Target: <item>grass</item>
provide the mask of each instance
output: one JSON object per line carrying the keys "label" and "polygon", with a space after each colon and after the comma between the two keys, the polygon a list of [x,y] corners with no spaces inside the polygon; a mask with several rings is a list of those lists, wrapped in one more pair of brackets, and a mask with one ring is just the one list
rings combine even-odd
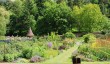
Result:
{"label": "grass", "polygon": [[63,63],[63,62],[68,60],[69,57],[71,57],[73,51],[79,47],[75,46],[71,48],[66,51],[65,51],[61,54],[54,58],[48,60],[42,63],[45,64],[59,64]]}
{"label": "grass", "polygon": [[[110,64],[110,62],[81,62],[81,64]],[[58,62],[51,63],[47,62],[49,63],[36,63],[39,64],[72,64],[72,62],[66,62],[56,63]]]}
{"label": "grass", "polygon": [[110,62],[83,62],[80,64],[110,64]]}
{"label": "grass", "polygon": [[[81,62],[81,64],[110,64],[110,62]],[[63,63],[58,63],[61,64],[72,64],[72,62],[65,62]]]}

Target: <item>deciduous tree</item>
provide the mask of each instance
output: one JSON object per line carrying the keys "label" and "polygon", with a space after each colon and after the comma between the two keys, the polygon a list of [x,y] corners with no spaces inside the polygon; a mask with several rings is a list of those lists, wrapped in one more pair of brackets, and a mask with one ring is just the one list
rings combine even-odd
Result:
{"label": "deciduous tree", "polygon": [[6,34],[6,26],[9,22],[10,13],[4,8],[2,7],[0,7],[0,36],[2,36]]}

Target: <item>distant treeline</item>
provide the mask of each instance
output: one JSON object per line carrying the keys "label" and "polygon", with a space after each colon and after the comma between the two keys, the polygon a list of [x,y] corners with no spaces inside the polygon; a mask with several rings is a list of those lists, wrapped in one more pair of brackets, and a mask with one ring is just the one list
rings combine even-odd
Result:
{"label": "distant treeline", "polygon": [[34,34],[37,35],[46,35],[52,33],[50,32],[54,32],[61,35],[65,33],[70,31],[73,32],[91,32],[104,31],[108,31],[110,27],[110,23],[109,19],[110,15],[110,0],[16,0],[14,1],[8,0],[5,2],[0,2],[0,35],[6,35],[10,36],[12,35],[17,36],[15,35],[24,36],[27,34],[29,28],[31,27]]}

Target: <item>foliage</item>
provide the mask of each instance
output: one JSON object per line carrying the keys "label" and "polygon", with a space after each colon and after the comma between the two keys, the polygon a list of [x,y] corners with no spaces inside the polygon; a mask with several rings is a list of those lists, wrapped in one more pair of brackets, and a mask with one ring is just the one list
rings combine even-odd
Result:
{"label": "foliage", "polygon": [[76,37],[75,34],[72,33],[72,32],[68,32],[64,34],[64,37],[67,38],[75,38]]}
{"label": "foliage", "polygon": [[50,33],[52,34],[48,34],[47,39],[48,40],[50,41],[61,40],[60,36],[56,34],[53,32]]}
{"label": "foliage", "polygon": [[0,62],[4,60],[4,59],[3,55],[0,55]]}
{"label": "foliage", "polygon": [[[50,40],[44,37],[41,38],[43,39],[38,39],[34,41],[20,41],[14,40],[16,41],[11,41],[11,43],[5,43],[5,56],[4,59],[4,60],[9,62],[13,61],[13,57],[15,61],[13,62],[29,62],[27,59],[26,61],[21,59],[20,61],[19,58],[24,58],[28,59],[33,61],[31,62],[37,62],[37,61],[39,62],[43,60],[42,58],[44,58],[46,60],[50,58],[53,59],[54,57],[58,59],[60,55],[59,54],[58,46],[60,48],[59,46],[61,46],[65,51],[61,52],[63,53],[63,57],[61,53],[61,55],[63,58],[65,54],[66,56],[65,55],[65,59],[66,57],[71,55],[70,52],[72,52],[73,49],[77,48],[76,46],[73,48],[68,49],[68,51],[66,51],[67,47],[69,47],[67,46],[72,47],[70,46],[75,44],[67,45],[69,44],[63,44],[64,39],[63,41],[62,39],[60,40],[56,40],[48,41]],[[109,61],[110,57],[109,54],[110,56],[109,52],[110,54],[109,49],[110,51],[109,46],[109,42],[108,44],[109,39],[108,41],[105,42],[105,40],[94,40],[96,39],[94,35],[92,34],[86,34],[88,35],[84,35],[83,38],[87,38],[85,37],[92,39],[92,42],[91,40],[86,42],[89,42],[87,43],[82,43],[82,45],[80,46],[78,50],[79,50],[79,54],[83,55],[87,58],[94,60],[104,61],[107,60]],[[0,55],[4,56],[4,55],[2,55],[4,52],[4,43],[0,43]],[[49,42],[49,46],[52,45],[52,48],[47,47],[47,45]],[[77,38],[79,42],[80,40],[81,42],[81,39]],[[67,38],[67,42],[69,42],[69,40],[68,40],[69,38]],[[72,39],[72,43],[74,40],[75,39]],[[58,56],[58,58],[56,57],[54,56]],[[37,58],[41,57],[40,58],[40,59]],[[98,44],[93,44],[96,43]],[[56,46],[56,50],[55,48]],[[66,48],[64,48],[65,46]],[[71,43],[71,40],[70,41]]]}
{"label": "foliage", "polygon": [[24,58],[30,59],[32,56],[32,50],[29,48],[28,48],[24,50],[23,51],[22,53]]}
{"label": "foliage", "polygon": [[10,19],[9,21],[10,14],[5,8],[0,6],[0,28],[1,26],[0,33],[1,37],[2,36],[6,34],[6,25],[9,23]]}
{"label": "foliage", "polygon": [[109,21],[104,23],[104,25],[102,33],[105,34],[110,33],[110,29],[109,31],[110,27],[110,19]]}
{"label": "foliage", "polygon": [[5,61],[10,62],[14,61],[14,55],[12,54],[5,54],[5,59],[4,57]]}
{"label": "foliage", "polygon": [[88,52],[89,48],[87,47],[90,47],[86,44],[84,44],[80,46],[79,49],[79,53],[83,54],[82,53],[84,54],[84,52]]}
{"label": "foliage", "polygon": [[13,35],[18,36],[16,35],[22,36],[26,35],[29,28],[31,27],[34,33],[35,29],[36,22],[35,17],[37,17],[37,14],[38,10],[34,0],[22,0],[24,1],[20,0],[17,0],[15,1],[12,3],[11,3],[7,5],[11,8],[8,9],[12,12],[11,18],[10,16],[10,20],[11,20],[9,25],[8,26],[7,35]]}
{"label": "foliage", "polygon": [[50,3],[46,4],[48,3],[45,4],[46,9],[44,11],[44,15],[39,17],[38,20],[37,24],[36,27],[37,25],[36,31],[39,35],[46,34],[53,32],[55,32],[59,34],[62,34],[66,32],[72,28],[73,24],[74,23],[73,18],[71,14],[71,9],[64,3],[59,4],[53,3],[54,4]]}
{"label": "foliage", "polygon": [[91,43],[96,42],[96,38],[94,34],[87,34],[83,36],[85,44],[86,43]]}
{"label": "foliage", "polygon": [[77,24],[76,25],[80,33],[81,32],[92,32],[99,31],[103,29],[104,25],[103,23],[105,23],[109,20],[103,15],[102,14],[98,5],[94,4],[87,4],[82,7],[75,6],[73,9],[73,14],[77,22]]}
{"label": "foliage", "polygon": [[88,44],[84,44],[79,47],[79,53],[83,55],[85,56],[83,57],[90,59],[94,61],[105,61],[109,60],[110,56],[110,52],[109,51],[110,49],[104,45],[108,45],[109,44],[104,44],[104,42],[102,40],[101,42],[97,41],[91,44],[90,43]]}
{"label": "foliage", "polygon": [[[8,11],[7,16],[8,14],[7,19],[9,23],[9,21],[11,22],[6,27],[7,23],[2,25],[2,21],[4,21],[3,18],[0,25],[5,27],[1,28],[1,32],[5,34],[6,31],[6,35],[14,35],[25,36],[27,32],[27,30],[31,27],[33,31],[36,35],[47,35],[49,33],[53,32],[57,33],[61,35],[67,32],[73,30],[71,29],[76,29],[76,31],[81,32],[89,32],[102,31],[104,27],[104,32],[108,31],[109,28],[108,28],[106,24],[109,24],[108,19],[110,16],[110,5],[109,0],[100,0],[102,1],[96,0],[41,0],[43,1],[35,0],[16,0],[14,1],[0,2],[1,7],[0,8],[5,8],[11,12],[10,19],[9,16]],[[7,27],[7,29],[5,28]]]}
{"label": "foliage", "polygon": [[58,50],[53,50],[52,49],[44,51],[44,58],[52,58],[58,55],[58,53],[59,55]]}

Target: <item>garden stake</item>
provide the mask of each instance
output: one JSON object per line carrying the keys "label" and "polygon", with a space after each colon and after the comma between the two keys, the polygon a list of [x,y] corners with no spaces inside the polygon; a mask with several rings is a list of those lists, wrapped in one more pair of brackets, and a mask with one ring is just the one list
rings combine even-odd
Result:
{"label": "garden stake", "polygon": [[72,60],[73,64],[81,64],[81,59],[80,58],[72,57]]}

